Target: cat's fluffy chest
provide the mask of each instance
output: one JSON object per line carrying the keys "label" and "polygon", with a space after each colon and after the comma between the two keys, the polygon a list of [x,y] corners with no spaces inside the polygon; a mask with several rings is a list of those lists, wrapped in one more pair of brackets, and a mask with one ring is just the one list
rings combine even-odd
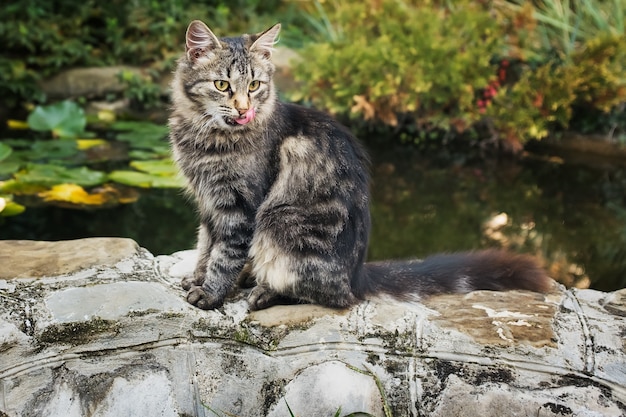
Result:
{"label": "cat's fluffy chest", "polygon": [[271,167],[267,152],[237,150],[229,152],[198,152],[191,158],[187,155],[180,155],[181,159],[185,161],[183,169],[190,183],[190,189],[195,196],[200,206],[200,212],[210,215],[217,209],[246,206],[254,212],[264,198],[270,185]]}

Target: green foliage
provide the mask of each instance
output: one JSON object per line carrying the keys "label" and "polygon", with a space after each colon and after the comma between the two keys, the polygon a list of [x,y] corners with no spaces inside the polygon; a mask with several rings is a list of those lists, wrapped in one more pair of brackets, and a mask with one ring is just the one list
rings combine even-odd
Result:
{"label": "green foliage", "polygon": [[543,138],[556,127],[567,128],[572,120],[575,108],[580,112],[609,114],[617,106],[626,101],[626,42],[626,36],[609,35],[588,41],[584,46],[572,54],[570,61],[557,64],[549,62],[534,68],[524,65],[521,77],[518,81],[502,90],[493,100],[493,105],[489,106],[486,112],[495,129],[507,137],[514,138],[521,134],[528,138]]}
{"label": "green foliage", "polygon": [[153,81],[153,77],[149,76],[142,76],[131,71],[123,71],[117,76],[125,86],[124,91],[124,96],[130,100],[131,107],[141,109],[139,110],[154,108],[161,104],[162,104],[162,97],[161,88]]}
{"label": "green foliage", "polygon": [[[546,52],[556,51],[567,58],[577,50],[581,44],[594,39],[601,33],[612,35],[623,35],[626,22],[626,2],[621,0],[609,1],[585,0],[543,0],[536,2],[536,7],[530,7],[534,19],[540,23],[537,34],[540,40],[536,44],[540,49]],[[521,10],[528,3],[520,0],[506,1],[503,5],[517,11]]]}
{"label": "green foliage", "polygon": [[180,188],[184,185],[182,178],[178,177],[178,171],[171,159],[159,159],[161,160],[141,161],[131,161],[130,166],[138,171],[122,170],[113,171],[109,175],[109,179],[116,182],[127,185],[144,188]]}
{"label": "green foliage", "polygon": [[0,143],[0,161],[2,161],[11,155],[12,151],[12,148],[6,144]]}
{"label": "green foliage", "polygon": [[[285,12],[290,19],[299,19],[298,14],[293,12],[294,5],[287,1],[275,0],[167,0],[163,1],[145,0],[112,0],[104,2],[93,0],[78,1],[70,0],[9,0],[0,3],[0,42],[4,51],[0,59],[0,94],[3,98],[5,106],[14,107],[23,101],[42,102],[45,98],[36,82],[58,73],[63,68],[83,66],[100,66],[116,64],[137,65],[160,72],[170,72],[173,62],[181,53],[186,26],[192,19],[203,19],[222,34],[261,30],[276,22],[276,13]],[[141,94],[148,94],[148,100],[155,91],[142,84],[142,80],[130,80],[134,91],[130,93],[133,99],[142,99]]]}
{"label": "green foliage", "polygon": [[390,125],[398,125],[398,115],[409,114],[421,125],[433,128],[447,128],[452,125],[464,128],[480,118],[475,105],[475,92],[486,85],[495,72],[496,67],[489,60],[504,47],[503,35],[489,13],[480,6],[470,2],[453,10],[438,6],[421,6],[393,0],[383,0],[374,5],[361,2],[346,2],[336,5],[333,14],[342,28],[343,37],[331,42],[311,45],[302,52],[303,59],[295,72],[304,85],[304,98],[335,113],[351,112],[368,120],[379,120]]}
{"label": "green foliage", "polygon": [[[86,119],[82,109],[72,102],[67,101],[47,106],[37,106],[29,116],[27,125],[31,130],[47,133],[47,138],[37,134],[35,138],[4,139],[0,145],[0,180],[0,195],[5,212],[18,214],[12,201],[15,195],[20,202],[23,196],[28,196],[27,202],[56,204],[65,207],[80,208],[107,207],[136,201],[137,194],[115,184],[144,188],[180,188],[183,184],[169,155],[169,148],[166,138],[168,131],[167,127],[144,122],[115,122],[109,126],[117,140],[91,139],[74,139],[78,134],[85,135]],[[120,169],[120,162],[129,162],[129,169]],[[23,126],[21,122],[14,122],[15,127]],[[108,159],[115,158],[114,164]]]}
{"label": "green foliage", "polygon": [[144,122],[122,121],[111,124],[110,128],[119,132],[116,136],[117,141],[127,142],[130,148],[129,157],[137,159],[152,159],[165,157],[169,155],[170,151],[169,144],[166,139],[168,132],[168,127]]}
{"label": "green foliage", "polygon": [[92,170],[86,167],[72,168],[57,165],[39,164],[28,164],[24,169],[14,174],[14,177],[17,182],[27,185],[39,185],[44,187],[48,187],[59,184],[71,183],[89,187],[102,184],[106,181],[107,177],[105,173]]}
{"label": "green foliage", "polygon": [[318,10],[309,11],[318,18],[319,28],[327,33],[326,41],[305,47],[295,72],[302,84],[301,91],[292,98],[310,102],[333,113],[349,115],[419,133],[418,138],[428,137],[430,132],[465,132],[487,126],[494,137],[507,140],[515,149],[528,139],[545,137],[551,130],[568,128],[573,118],[587,114],[614,114],[626,102],[626,38],[623,27],[626,8],[622,2],[601,2],[596,0],[524,2],[520,5],[504,2],[382,0],[372,4],[354,1],[316,3]]}
{"label": "green foliage", "polygon": [[83,133],[86,125],[86,118],[83,110],[74,102],[68,100],[45,106],[36,106],[34,110],[29,115],[27,121],[30,129],[43,132],[50,131],[53,137],[60,138],[76,138],[79,134]]}

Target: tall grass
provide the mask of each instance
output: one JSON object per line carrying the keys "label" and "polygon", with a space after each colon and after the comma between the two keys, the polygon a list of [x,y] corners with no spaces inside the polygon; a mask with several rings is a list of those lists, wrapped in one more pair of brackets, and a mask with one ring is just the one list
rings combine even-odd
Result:
{"label": "tall grass", "polygon": [[[612,35],[625,35],[626,7],[626,0],[541,0],[533,2],[535,6],[533,16],[539,24],[537,28],[541,39],[541,46],[544,51],[560,51],[565,59],[569,58],[576,48],[587,41],[603,34]],[[509,8],[520,9],[527,2],[522,0],[513,0],[504,2]]]}

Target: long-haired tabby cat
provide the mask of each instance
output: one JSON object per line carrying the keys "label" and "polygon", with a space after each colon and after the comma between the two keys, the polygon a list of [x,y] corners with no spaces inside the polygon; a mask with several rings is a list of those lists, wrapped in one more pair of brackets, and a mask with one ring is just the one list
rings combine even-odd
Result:
{"label": "long-haired tabby cat", "polygon": [[351,132],[327,115],[315,110],[278,101],[272,79],[274,71],[271,56],[280,28],[279,23],[260,34],[218,39],[202,21],[192,21],[186,33],[186,52],[179,60],[173,83],[173,111],[170,119],[171,141],[175,158],[198,204],[200,216],[198,239],[199,258],[193,276],[183,279],[182,286],[188,291],[187,300],[201,309],[219,308],[241,275],[256,284],[247,298],[251,309],[266,308],[281,299],[309,302],[332,307],[347,307],[376,294],[387,294],[399,299],[412,299],[440,292],[467,292],[479,289],[502,290],[511,289],[548,290],[551,280],[531,257],[493,250],[433,256],[423,261],[401,261],[365,263],[370,226],[367,155]]}

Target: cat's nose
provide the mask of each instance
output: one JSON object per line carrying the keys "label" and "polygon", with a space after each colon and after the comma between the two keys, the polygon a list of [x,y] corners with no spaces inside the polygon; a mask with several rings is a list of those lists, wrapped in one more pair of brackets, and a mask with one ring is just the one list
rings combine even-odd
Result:
{"label": "cat's nose", "polygon": [[240,97],[236,97],[233,104],[235,109],[238,111],[240,117],[246,114],[250,107],[249,101],[244,98]]}

